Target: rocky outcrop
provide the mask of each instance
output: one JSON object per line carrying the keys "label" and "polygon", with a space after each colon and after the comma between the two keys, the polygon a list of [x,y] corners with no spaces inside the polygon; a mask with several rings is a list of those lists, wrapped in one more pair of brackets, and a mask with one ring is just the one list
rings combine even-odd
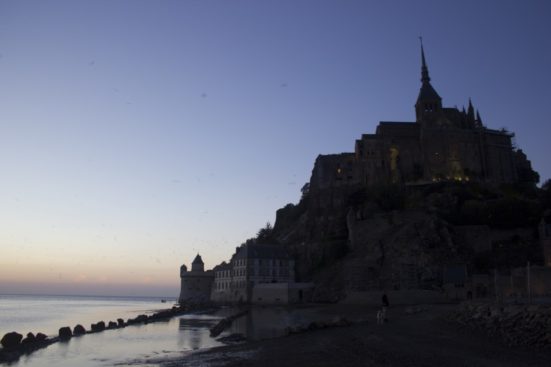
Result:
{"label": "rocky outcrop", "polygon": [[23,337],[22,335],[16,332],[9,332],[3,336],[0,342],[5,349],[13,349],[18,347]]}
{"label": "rocky outcrop", "polygon": [[463,325],[470,328],[481,330],[490,335],[501,339],[507,344],[513,346],[524,345],[542,348],[551,348],[551,306],[547,305],[502,305],[479,303],[463,303],[458,310],[450,315],[450,319]]}
{"label": "rocky outcrop", "polygon": [[[495,267],[508,269],[525,265],[529,260],[531,264],[542,264],[541,250],[533,228],[534,218],[538,218],[538,206],[536,201],[520,189],[511,197],[511,192],[494,186],[477,183],[443,183],[414,186],[390,185],[371,186],[337,183],[332,186],[315,185],[316,178],[313,172],[310,184],[305,186],[301,200],[297,205],[289,204],[277,211],[276,219],[270,239],[284,246],[295,260],[297,281],[313,281],[316,285],[314,301],[331,302],[341,300],[349,292],[387,289],[444,291],[444,275],[448,269],[459,264],[465,266],[468,274],[493,274]],[[504,210],[519,207],[519,211]]]}
{"label": "rocky outcrop", "polygon": [[27,335],[21,342],[22,345],[26,345],[30,344],[35,343],[37,339],[36,339],[35,335],[31,332],[30,331]]}
{"label": "rocky outcrop", "polygon": [[91,332],[100,332],[104,331],[106,326],[104,321],[102,321],[95,323],[91,324]]}
{"label": "rocky outcrop", "polygon": [[70,327],[63,327],[61,328],[60,328],[58,333],[60,341],[61,340],[69,340],[72,336],[72,332]]}
{"label": "rocky outcrop", "polygon": [[73,335],[77,336],[85,334],[86,332],[85,328],[81,325],[79,324],[75,326],[73,330]]}
{"label": "rocky outcrop", "polygon": [[35,335],[30,331],[25,338],[21,340],[22,335],[16,332],[6,333],[2,339],[2,344],[4,348],[0,348],[0,363],[16,361],[22,354],[28,354],[34,351],[47,346],[59,340],[59,338],[54,338],[50,339],[44,334],[39,332]]}

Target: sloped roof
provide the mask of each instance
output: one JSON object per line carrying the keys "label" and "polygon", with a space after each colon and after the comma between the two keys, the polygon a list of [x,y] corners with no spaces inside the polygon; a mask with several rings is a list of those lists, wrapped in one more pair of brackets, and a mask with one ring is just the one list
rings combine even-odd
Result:
{"label": "sloped roof", "polygon": [[216,272],[216,271],[231,270],[232,268],[231,264],[229,264],[224,261],[220,264],[214,267],[212,270]]}
{"label": "sloped roof", "polygon": [[200,255],[198,253],[196,257],[193,261],[192,264],[201,264],[205,265],[204,264]]}
{"label": "sloped roof", "polygon": [[423,82],[421,87],[420,90],[417,101],[424,100],[441,100],[441,98],[429,82]]}
{"label": "sloped roof", "polygon": [[289,257],[288,253],[282,245],[264,244],[251,244],[240,247],[238,252],[235,255],[234,259],[288,259]]}

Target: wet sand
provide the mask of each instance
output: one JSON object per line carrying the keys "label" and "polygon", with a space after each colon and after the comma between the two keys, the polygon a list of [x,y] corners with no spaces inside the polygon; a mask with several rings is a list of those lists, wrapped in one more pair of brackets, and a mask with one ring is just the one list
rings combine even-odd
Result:
{"label": "wet sand", "polygon": [[180,366],[209,366],[213,367],[256,366],[268,367],[291,366],[438,366],[550,366],[551,351],[508,347],[500,340],[488,336],[479,331],[462,328],[456,323],[447,321],[446,317],[455,305],[431,305],[419,313],[407,314],[406,307],[394,307],[390,309],[388,323],[381,325],[376,324],[376,310],[364,308],[331,306],[327,308],[327,313],[337,313],[356,322],[350,326],[316,330],[290,336],[236,345],[219,347],[204,351],[174,357],[158,358],[142,361],[138,364],[160,365],[165,367]]}

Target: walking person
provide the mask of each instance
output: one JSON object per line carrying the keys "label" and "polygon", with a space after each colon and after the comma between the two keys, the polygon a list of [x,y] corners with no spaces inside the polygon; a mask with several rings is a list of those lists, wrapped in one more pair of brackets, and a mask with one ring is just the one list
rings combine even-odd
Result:
{"label": "walking person", "polygon": [[382,296],[382,301],[383,307],[388,308],[389,306],[389,301],[387,296],[385,292]]}
{"label": "walking person", "polygon": [[388,322],[387,311],[387,310],[389,307],[389,302],[388,297],[385,292],[384,294],[383,292],[382,299],[382,308],[381,313],[382,323],[384,323]]}

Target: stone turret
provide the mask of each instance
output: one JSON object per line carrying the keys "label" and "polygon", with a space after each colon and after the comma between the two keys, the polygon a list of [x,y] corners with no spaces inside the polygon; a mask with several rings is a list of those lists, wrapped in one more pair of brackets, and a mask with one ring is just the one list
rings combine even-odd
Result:
{"label": "stone turret", "polygon": [[191,271],[194,272],[203,272],[204,270],[204,264],[200,255],[198,253],[197,255],[193,261],[192,263],[192,267]]}
{"label": "stone turret", "polygon": [[181,288],[179,299],[179,303],[197,303],[208,302],[210,298],[211,289],[214,278],[212,270],[204,271],[204,264],[200,255],[198,253],[192,263],[191,271],[187,271],[187,267],[183,264],[180,268]]}

